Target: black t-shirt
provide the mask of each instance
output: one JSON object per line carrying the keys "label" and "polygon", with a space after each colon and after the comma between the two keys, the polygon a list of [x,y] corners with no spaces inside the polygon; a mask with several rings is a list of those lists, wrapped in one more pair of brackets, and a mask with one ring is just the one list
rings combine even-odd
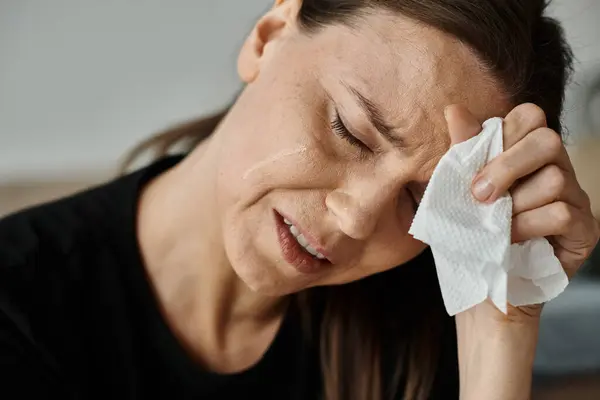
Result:
{"label": "black t-shirt", "polygon": [[[260,361],[248,370],[236,374],[221,375],[204,370],[184,350],[165,322],[142,263],[136,236],[136,209],[140,190],[147,182],[177,163],[182,157],[167,157],[124,177],[60,200],[27,209],[0,220],[0,399],[93,399],[141,399],[152,398],[179,399],[316,399],[321,390],[318,348],[302,335],[301,319],[297,308],[291,306],[274,341]],[[455,336],[444,351],[435,385],[440,399],[457,399],[458,385]]]}

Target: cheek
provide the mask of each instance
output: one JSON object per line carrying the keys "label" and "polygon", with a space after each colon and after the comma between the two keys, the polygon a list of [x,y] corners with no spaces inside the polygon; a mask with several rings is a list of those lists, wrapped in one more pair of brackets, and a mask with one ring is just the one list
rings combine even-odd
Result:
{"label": "cheek", "polygon": [[426,245],[412,237],[408,232],[412,223],[415,214],[413,202],[407,193],[403,193],[395,206],[382,215],[378,226],[376,232],[365,251],[365,264],[371,265],[373,269],[385,270],[405,263],[414,258],[426,248]]}
{"label": "cheek", "polygon": [[425,249],[426,245],[412,237],[408,232],[414,216],[413,210],[411,204],[405,204],[395,217],[391,217],[382,219],[382,224],[366,252],[366,263],[373,266],[373,268],[383,270],[406,263],[415,257]]}
{"label": "cheek", "polygon": [[[247,126],[246,130],[226,138],[220,159],[219,184],[219,192],[226,194],[226,198],[219,199],[221,204],[234,204],[243,209],[253,204],[272,191],[318,189],[331,187],[344,169],[335,156],[330,142],[331,134],[315,110],[305,110],[301,113],[290,113],[291,104],[276,111],[272,119],[263,118],[261,126]],[[280,121],[285,118],[285,123]]]}
{"label": "cheek", "polygon": [[371,238],[363,249],[361,256],[341,274],[328,280],[334,283],[345,283],[355,281],[388,270],[406,263],[415,258],[426,249],[426,245],[414,239],[408,232],[414,213],[411,205],[405,202],[399,205],[400,210],[386,212],[381,219],[376,232]]}
{"label": "cheek", "polygon": [[220,187],[238,202],[247,205],[256,201],[270,190],[292,188],[306,188],[314,184],[322,184],[325,179],[322,172],[331,170],[330,160],[324,150],[324,146],[317,140],[318,134],[325,128],[312,116],[316,113],[298,105],[284,103],[271,110],[267,114],[257,111],[255,115],[261,115],[261,119],[243,119],[239,125],[244,127],[244,131],[236,131],[225,138],[219,160],[220,167],[219,174]]}
{"label": "cheek", "polygon": [[327,284],[339,284],[352,282],[398,267],[408,262],[416,257],[426,249],[425,245],[409,236],[397,236],[396,239],[387,243],[380,243],[374,246],[371,246],[362,261],[349,267],[345,272],[338,275],[327,280]]}

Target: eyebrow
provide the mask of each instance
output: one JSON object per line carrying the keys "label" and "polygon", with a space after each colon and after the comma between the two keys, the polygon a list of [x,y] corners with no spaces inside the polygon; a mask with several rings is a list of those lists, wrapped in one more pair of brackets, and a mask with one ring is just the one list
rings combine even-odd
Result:
{"label": "eyebrow", "polygon": [[394,135],[394,129],[390,124],[386,122],[379,108],[376,104],[361,93],[357,89],[342,81],[341,84],[351,93],[355,96],[358,101],[358,104],[366,115],[372,125],[388,142],[397,147],[406,148],[407,144],[404,138]]}

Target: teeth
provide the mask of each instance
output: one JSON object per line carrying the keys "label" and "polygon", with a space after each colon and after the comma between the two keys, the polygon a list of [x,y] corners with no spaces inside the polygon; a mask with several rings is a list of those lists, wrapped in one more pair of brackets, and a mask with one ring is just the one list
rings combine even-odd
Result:
{"label": "teeth", "polygon": [[295,226],[291,225],[290,228],[290,230],[293,236],[297,238],[299,234],[300,234],[298,229]]}
{"label": "teeth", "polygon": [[305,249],[312,255],[316,257],[318,253],[318,252],[309,246],[306,246]]}
{"label": "teeth", "polygon": [[321,260],[327,259],[323,254],[319,253],[316,249],[312,248],[306,239],[303,234],[301,234],[297,228],[286,220],[283,221],[290,226],[290,231],[300,245],[308,252],[315,257]]}
{"label": "teeth", "polygon": [[285,219],[284,218],[284,223],[288,225],[289,226],[293,225],[292,224],[289,220]]}
{"label": "teeth", "polygon": [[309,246],[308,242],[302,234],[301,234],[297,236],[296,237],[297,240],[303,247],[308,248]]}

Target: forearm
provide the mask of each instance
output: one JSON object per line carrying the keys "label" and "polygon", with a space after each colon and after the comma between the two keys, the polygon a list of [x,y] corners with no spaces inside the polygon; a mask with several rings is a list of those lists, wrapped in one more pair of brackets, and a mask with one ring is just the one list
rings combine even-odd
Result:
{"label": "forearm", "polygon": [[538,335],[538,323],[505,322],[499,321],[483,324],[471,315],[467,314],[457,316],[457,329],[459,350],[460,390],[460,400],[525,400],[530,399],[534,357]]}

